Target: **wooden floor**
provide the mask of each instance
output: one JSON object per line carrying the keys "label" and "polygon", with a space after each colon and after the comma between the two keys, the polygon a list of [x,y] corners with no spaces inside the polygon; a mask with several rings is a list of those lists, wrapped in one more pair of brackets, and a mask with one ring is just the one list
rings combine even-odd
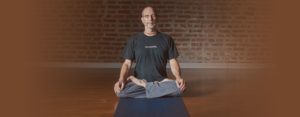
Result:
{"label": "wooden floor", "polygon": [[[184,102],[191,117],[251,117],[258,116],[264,105],[261,103],[263,100],[263,93],[260,93],[261,88],[259,79],[264,75],[262,69],[182,69],[182,76],[186,79],[187,85],[187,91],[184,93],[183,98]],[[47,108],[41,111],[44,116],[55,117],[113,117],[115,106],[119,99],[113,94],[113,84],[118,79],[119,73],[119,69],[48,69],[40,75],[39,86],[41,89],[39,93],[42,98],[39,100],[43,106]]]}

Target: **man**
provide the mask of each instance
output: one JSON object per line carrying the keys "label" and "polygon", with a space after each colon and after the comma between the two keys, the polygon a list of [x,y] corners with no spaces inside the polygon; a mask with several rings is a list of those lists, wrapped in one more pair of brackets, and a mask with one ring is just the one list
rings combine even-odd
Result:
{"label": "man", "polygon": [[[143,8],[141,20],[144,25],[144,33],[139,33],[134,36],[128,41],[126,46],[123,52],[123,57],[125,60],[121,68],[119,80],[115,83],[114,88],[115,93],[120,97],[146,98],[152,98],[164,96],[177,96],[181,94],[185,89],[185,81],[181,78],[180,73],[180,68],[176,58],[178,55],[177,49],[173,40],[171,37],[163,33],[157,31],[156,26],[156,15],[154,9],[150,6]],[[175,76],[176,80],[172,80],[167,78],[166,65],[169,60],[172,73]],[[130,69],[133,62],[136,62],[136,64],[134,72],[134,76],[129,76]]]}

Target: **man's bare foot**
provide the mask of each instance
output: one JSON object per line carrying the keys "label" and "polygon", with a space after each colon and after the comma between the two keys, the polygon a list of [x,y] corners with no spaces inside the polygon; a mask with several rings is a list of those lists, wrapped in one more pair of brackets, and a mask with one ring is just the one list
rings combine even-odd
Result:
{"label": "man's bare foot", "polygon": [[139,86],[146,87],[146,83],[148,83],[144,80],[137,79],[137,78],[133,76],[129,76],[128,79],[132,81],[134,83]]}

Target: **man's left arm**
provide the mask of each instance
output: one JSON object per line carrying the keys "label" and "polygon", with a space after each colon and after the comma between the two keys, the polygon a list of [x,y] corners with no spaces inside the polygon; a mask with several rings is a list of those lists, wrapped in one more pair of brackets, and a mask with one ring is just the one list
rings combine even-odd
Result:
{"label": "man's left arm", "polygon": [[172,72],[175,77],[177,82],[178,82],[179,86],[179,87],[182,93],[184,91],[186,87],[185,86],[185,81],[184,81],[182,77],[181,79],[181,74],[180,67],[176,59],[177,58],[172,58],[174,59],[170,59],[169,61],[171,69]]}

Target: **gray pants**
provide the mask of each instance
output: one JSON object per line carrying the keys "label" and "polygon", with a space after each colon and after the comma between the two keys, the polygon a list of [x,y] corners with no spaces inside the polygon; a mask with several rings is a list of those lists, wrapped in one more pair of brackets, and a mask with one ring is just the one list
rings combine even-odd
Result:
{"label": "gray pants", "polygon": [[124,89],[119,92],[121,93],[115,94],[119,97],[122,98],[126,97],[137,98],[153,98],[167,96],[180,96],[181,94],[181,92],[177,85],[176,81],[174,80],[166,80],[166,79],[160,82],[147,82],[146,87],[139,86],[132,82],[127,83],[124,88]]}

